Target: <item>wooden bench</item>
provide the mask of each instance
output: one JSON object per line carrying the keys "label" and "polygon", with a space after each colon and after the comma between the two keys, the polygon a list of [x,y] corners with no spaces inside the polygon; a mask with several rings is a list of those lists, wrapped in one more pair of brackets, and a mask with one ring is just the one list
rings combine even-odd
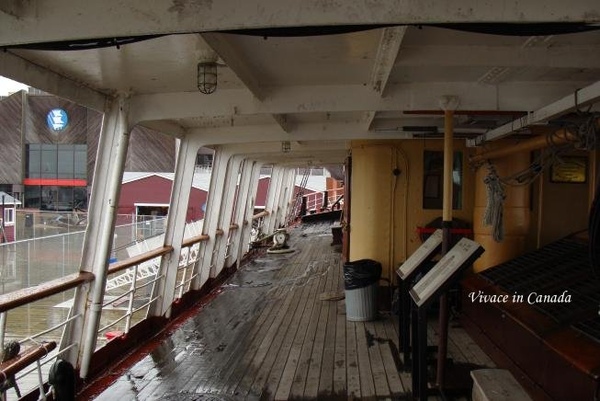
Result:
{"label": "wooden bench", "polygon": [[481,369],[471,371],[471,375],[473,382],[472,401],[532,401],[531,398],[508,370],[500,369]]}

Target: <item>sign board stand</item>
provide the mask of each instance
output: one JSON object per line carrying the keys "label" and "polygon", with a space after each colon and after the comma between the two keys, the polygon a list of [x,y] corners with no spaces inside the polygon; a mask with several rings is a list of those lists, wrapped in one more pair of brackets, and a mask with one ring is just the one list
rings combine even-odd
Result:
{"label": "sign board stand", "polygon": [[[438,229],[397,269],[397,273],[399,280],[399,342],[403,356],[403,366],[406,371],[411,365],[410,359],[411,352],[410,335],[411,313],[411,301],[409,291],[413,281],[419,274],[426,273],[427,264],[440,250],[442,243],[442,231]],[[416,338],[414,332],[412,338]]]}
{"label": "sign board stand", "polygon": [[[427,355],[427,309],[429,305],[447,291],[452,284],[459,278],[462,271],[473,263],[484,251],[480,244],[466,238],[462,238],[418,283],[414,285],[410,291],[410,295],[417,310],[416,322],[413,322],[413,333],[414,337],[413,344],[412,378],[413,398],[423,401],[428,400]],[[443,393],[444,389],[440,387],[439,391]],[[445,361],[438,361],[438,363],[445,363]]]}

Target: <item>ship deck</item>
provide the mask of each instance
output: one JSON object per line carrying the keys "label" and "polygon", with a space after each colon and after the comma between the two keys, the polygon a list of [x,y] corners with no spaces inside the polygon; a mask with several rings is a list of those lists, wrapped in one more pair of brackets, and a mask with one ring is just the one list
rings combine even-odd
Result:
{"label": "ship deck", "polygon": [[[265,254],[246,264],[217,289],[218,293],[192,316],[157,339],[155,347],[130,365],[116,364],[114,370],[105,376],[103,389],[91,386],[86,397],[97,401],[114,400],[173,400],[370,399],[405,399],[411,391],[411,374],[402,370],[402,355],[399,351],[397,316],[382,312],[376,320],[368,322],[347,322],[344,300],[338,297],[344,292],[340,249],[332,244],[330,224],[321,223],[300,226],[291,230],[289,243],[294,252],[285,254]],[[448,350],[453,364],[450,369],[462,370],[467,378],[469,368],[494,367],[493,363],[461,328],[457,320],[451,320]],[[430,343],[436,342],[435,323],[429,325]]]}

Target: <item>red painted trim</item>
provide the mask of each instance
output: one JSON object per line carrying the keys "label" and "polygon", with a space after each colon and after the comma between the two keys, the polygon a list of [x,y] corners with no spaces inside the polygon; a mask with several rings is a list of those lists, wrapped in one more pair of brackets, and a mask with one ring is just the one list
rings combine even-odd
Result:
{"label": "red painted trim", "polygon": [[87,186],[87,181],[83,179],[55,179],[33,178],[27,178],[23,180],[23,185],[31,185],[54,186],[69,186],[73,187],[80,186]]}

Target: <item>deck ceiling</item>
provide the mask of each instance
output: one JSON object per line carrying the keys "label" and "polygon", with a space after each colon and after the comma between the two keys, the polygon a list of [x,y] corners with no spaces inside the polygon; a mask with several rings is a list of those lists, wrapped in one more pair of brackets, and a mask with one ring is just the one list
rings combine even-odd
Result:
{"label": "deck ceiling", "polygon": [[[241,0],[204,1],[162,0],[156,2],[107,0],[102,2],[57,0],[53,2],[33,1],[6,1],[0,7],[0,67],[0,74],[102,111],[106,99],[123,93],[131,98],[131,124],[143,124],[176,136],[196,135],[205,144],[292,141],[292,150],[316,148],[325,140],[330,148],[346,149],[351,139],[438,137],[443,131],[443,99],[456,98],[455,133],[468,139],[489,132],[600,81],[600,30],[571,33],[563,31],[599,27],[600,17],[596,1],[559,2],[469,1],[401,2],[336,1],[296,0],[262,2]],[[197,63],[205,61],[218,61],[218,89],[209,96],[197,91]],[[44,50],[48,48],[112,38],[146,39],[127,44],[81,50]],[[479,33],[456,29],[479,21],[484,30],[500,27],[503,34]],[[580,106],[592,104],[599,95],[594,92]],[[563,107],[558,114],[571,112],[575,107]],[[344,152],[330,152],[335,162]],[[346,33],[331,33],[332,28],[343,29]],[[453,29],[431,25],[445,23]]]}

